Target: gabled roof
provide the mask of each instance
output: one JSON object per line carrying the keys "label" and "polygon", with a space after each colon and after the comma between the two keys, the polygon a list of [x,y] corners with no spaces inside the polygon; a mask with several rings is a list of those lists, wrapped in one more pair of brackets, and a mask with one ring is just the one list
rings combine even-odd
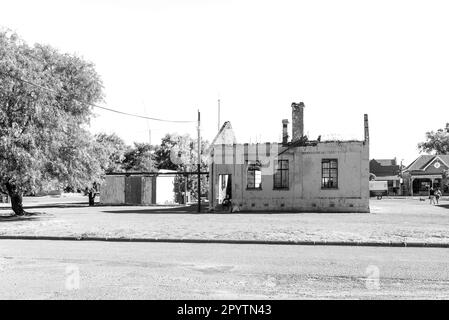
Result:
{"label": "gabled roof", "polygon": [[438,155],[435,157],[427,164],[426,165],[423,169],[424,170],[425,170],[433,163],[437,160],[438,160],[444,164],[445,166],[449,168],[449,166],[446,161],[443,160],[440,155]]}
{"label": "gabled roof", "polygon": [[218,133],[217,134],[212,141],[207,151],[205,152],[209,153],[212,149],[214,145],[227,144],[235,144],[236,142],[236,138],[230,122],[226,121],[222,126]]}
{"label": "gabled roof", "polygon": [[400,166],[396,164],[396,159],[372,159],[369,163],[369,167],[370,173],[372,173],[378,177],[385,176],[394,176],[399,174],[400,172]]}
{"label": "gabled roof", "polygon": [[405,169],[405,171],[413,171],[417,170],[420,171],[424,170],[437,158],[438,158],[444,163],[448,165],[449,165],[449,155],[420,155],[419,157],[408,166]]}

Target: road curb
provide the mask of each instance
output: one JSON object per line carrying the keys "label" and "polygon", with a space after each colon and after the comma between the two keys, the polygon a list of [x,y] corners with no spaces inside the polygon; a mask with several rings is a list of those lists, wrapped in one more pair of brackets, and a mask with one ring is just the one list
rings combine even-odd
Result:
{"label": "road curb", "polygon": [[114,242],[169,243],[181,243],[226,244],[237,244],[282,245],[318,246],[347,246],[380,247],[396,247],[419,248],[449,248],[449,243],[436,243],[414,242],[386,242],[364,241],[279,241],[275,240],[271,241],[267,240],[237,240],[215,239],[185,239],[179,238],[175,239],[165,238],[115,238],[99,237],[51,236],[15,236],[1,235],[0,240],[43,240],[66,241],[91,241]]}

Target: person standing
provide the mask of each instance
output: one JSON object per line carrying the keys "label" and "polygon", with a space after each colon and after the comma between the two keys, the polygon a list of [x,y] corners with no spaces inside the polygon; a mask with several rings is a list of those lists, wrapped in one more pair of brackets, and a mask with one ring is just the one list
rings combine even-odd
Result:
{"label": "person standing", "polygon": [[437,190],[435,192],[435,198],[437,206],[439,204],[439,200],[442,195],[442,193],[440,189],[438,187]]}
{"label": "person standing", "polygon": [[432,186],[429,191],[429,197],[431,206],[433,204],[435,204],[435,191]]}

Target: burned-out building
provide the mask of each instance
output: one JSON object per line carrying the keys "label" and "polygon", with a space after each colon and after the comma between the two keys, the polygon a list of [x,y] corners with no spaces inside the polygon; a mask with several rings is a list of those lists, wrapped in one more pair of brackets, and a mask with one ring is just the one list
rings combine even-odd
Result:
{"label": "burned-out building", "polygon": [[332,141],[308,140],[304,133],[304,103],[292,103],[292,138],[289,139],[288,119],[282,120],[282,142],[274,143],[239,144],[226,137],[233,137],[231,124],[228,122],[224,124],[212,143],[210,151],[209,174],[209,201],[211,210],[219,210],[224,202],[230,202],[232,211],[345,212],[369,212],[369,143],[368,116],[364,116],[364,140]]}

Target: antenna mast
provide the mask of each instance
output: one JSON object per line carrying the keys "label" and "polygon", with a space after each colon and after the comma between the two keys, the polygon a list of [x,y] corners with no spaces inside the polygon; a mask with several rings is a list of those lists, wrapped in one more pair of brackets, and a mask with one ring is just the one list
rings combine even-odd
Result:
{"label": "antenna mast", "polygon": [[221,107],[220,104],[220,99],[218,99],[218,132],[220,129],[220,124],[221,124],[220,120],[220,116],[221,110],[220,111]]}

